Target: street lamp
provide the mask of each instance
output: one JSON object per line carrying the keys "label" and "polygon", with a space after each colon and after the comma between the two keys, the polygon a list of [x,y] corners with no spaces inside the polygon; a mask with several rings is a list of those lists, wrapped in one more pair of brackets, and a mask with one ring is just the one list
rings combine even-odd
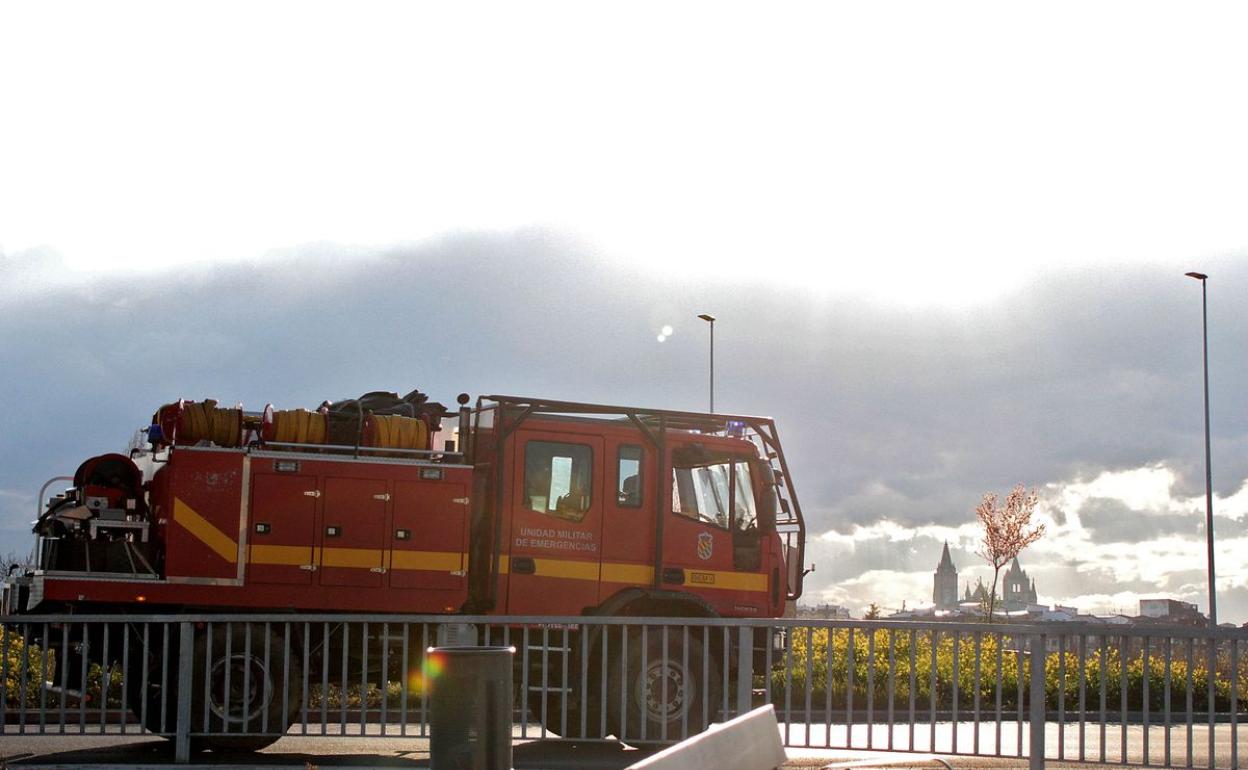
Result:
{"label": "street lamp", "polygon": [[1217,628],[1215,581],[1213,515],[1212,502],[1209,397],[1208,350],[1207,311],[1207,275],[1199,272],[1187,272],[1186,276],[1199,280],[1202,287],[1202,306],[1204,389],[1205,462],[1206,478],[1206,501],[1207,505],[1206,518],[1207,550],[1209,591],[1209,622],[1211,628]]}
{"label": "street lamp", "polygon": [[716,318],[712,315],[703,313],[697,316],[710,324],[710,350],[709,389],[710,403],[709,412],[714,414],[714,325]]}

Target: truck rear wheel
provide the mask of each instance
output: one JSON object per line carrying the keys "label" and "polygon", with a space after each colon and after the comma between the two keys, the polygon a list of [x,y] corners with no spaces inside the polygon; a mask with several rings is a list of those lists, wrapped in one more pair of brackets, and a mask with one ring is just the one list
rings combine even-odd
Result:
{"label": "truck rear wheel", "polygon": [[663,642],[663,630],[659,627],[649,627],[644,646],[641,631],[636,629],[629,630],[627,657],[622,661],[617,651],[612,660],[608,698],[610,721],[619,737],[626,743],[638,745],[675,742],[702,731],[718,712],[721,685],[713,662],[703,676],[703,646],[696,638],[690,637],[686,648],[679,633],[670,630],[666,646]]}
{"label": "truck rear wheel", "polygon": [[[299,656],[292,651],[287,672],[287,702],[283,702],[283,639],[276,634],[270,634],[266,661],[264,625],[235,623],[228,631],[223,623],[214,627],[210,646],[206,635],[201,635],[196,642],[193,679],[192,730],[202,730],[206,712],[209,732],[228,734],[194,737],[192,743],[194,749],[254,751],[272,744],[284,734],[292,722],[301,699],[302,668]],[[247,638],[248,624],[251,628],[250,647]],[[232,732],[251,733],[246,735],[227,735]]]}

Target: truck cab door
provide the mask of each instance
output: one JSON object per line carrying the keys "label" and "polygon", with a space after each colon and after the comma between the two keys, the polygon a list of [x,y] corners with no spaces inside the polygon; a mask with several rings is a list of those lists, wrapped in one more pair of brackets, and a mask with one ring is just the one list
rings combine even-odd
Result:
{"label": "truck cab door", "polygon": [[767,565],[759,529],[757,491],[760,481],[749,457],[691,446],[673,448],[669,453],[667,494],[668,502],[664,534],[662,583],[665,588],[699,594],[724,615],[759,616],[766,614],[769,606]]}
{"label": "truck cab door", "polygon": [[596,604],[600,577],[603,497],[603,442],[600,436],[537,430],[517,430],[510,451],[512,472],[507,504],[509,523],[506,542],[508,583],[506,612],[518,615],[576,615]]}

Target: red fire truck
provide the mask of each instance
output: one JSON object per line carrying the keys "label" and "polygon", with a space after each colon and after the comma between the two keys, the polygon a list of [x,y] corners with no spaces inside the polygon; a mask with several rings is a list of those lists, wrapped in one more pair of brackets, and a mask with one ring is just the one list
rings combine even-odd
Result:
{"label": "red fire truck", "polygon": [[[770,418],[600,405],[508,396],[459,397],[459,410],[449,410],[419,395],[377,394],[312,410],[248,412],[187,400],[161,407],[144,442],[127,454],[94,456],[77,468],[71,488],[48,501],[37,523],[38,567],[10,580],[6,613],[79,613],[327,612],[526,616],[570,616],[779,617],[802,593],[804,526],[775,424]],[[57,655],[98,657],[108,648],[120,662],[123,640],[76,639]],[[162,667],[159,645],[132,654],[130,666]],[[655,714],[651,734],[659,735],[662,720],[694,720],[699,714]],[[610,685],[643,692],[657,678],[650,679]],[[313,659],[340,652],[330,643],[306,651]],[[580,667],[548,664],[548,678]],[[287,725],[295,714],[277,712],[265,719]],[[694,670],[675,670],[668,677],[697,677]],[[725,683],[687,682],[710,691]],[[565,654],[590,645],[572,643]],[[758,639],[756,654],[771,640]]]}

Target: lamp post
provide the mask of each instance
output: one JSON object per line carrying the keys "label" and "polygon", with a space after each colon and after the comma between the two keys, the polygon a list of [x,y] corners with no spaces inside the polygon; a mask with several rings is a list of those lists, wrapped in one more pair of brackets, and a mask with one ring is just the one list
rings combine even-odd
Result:
{"label": "lamp post", "polygon": [[1215,579],[1213,513],[1212,504],[1209,399],[1207,303],[1207,275],[1199,272],[1187,272],[1186,276],[1199,280],[1202,287],[1202,321],[1204,388],[1205,465],[1206,475],[1206,526],[1209,593],[1209,622],[1211,628],[1217,628]]}
{"label": "lamp post", "polygon": [[709,379],[709,412],[714,414],[714,325],[716,318],[712,315],[703,313],[697,316],[710,324],[710,356]]}

